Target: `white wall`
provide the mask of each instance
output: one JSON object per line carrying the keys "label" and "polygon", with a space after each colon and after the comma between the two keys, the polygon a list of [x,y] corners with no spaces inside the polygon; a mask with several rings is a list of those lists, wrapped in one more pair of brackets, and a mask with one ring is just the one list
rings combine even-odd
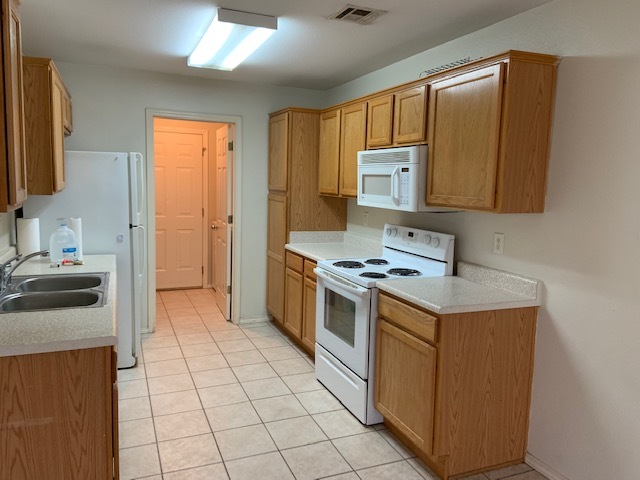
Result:
{"label": "white wall", "polygon": [[242,116],[242,158],[238,164],[238,171],[242,178],[241,221],[242,243],[236,253],[242,257],[240,299],[240,319],[266,318],[266,218],[268,131],[268,113],[289,106],[318,107],[324,98],[322,92],[308,90],[213,81],[145,72],[76,64],[56,63],[72,96],[74,128],[73,135],[66,140],[65,148],[75,150],[112,151],[139,151],[145,153],[145,109],[221,115]]}
{"label": "white wall", "polygon": [[[420,71],[464,57],[489,56],[512,48],[562,55],[558,78],[546,211],[538,215],[496,215],[483,213],[429,214],[404,214],[358,207],[350,200],[347,230],[377,237],[385,221],[445,231],[457,235],[457,258],[538,278],[545,282],[544,299],[539,315],[529,441],[529,453],[572,480],[634,479],[640,477],[640,456],[637,451],[640,439],[640,214],[640,168],[638,140],[640,133],[640,6],[638,0],[609,2],[602,0],[559,0],[418,55],[330,91],[328,105],[414,79]],[[505,255],[492,254],[493,232],[505,232]],[[363,211],[369,211],[369,228],[363,226]]]}

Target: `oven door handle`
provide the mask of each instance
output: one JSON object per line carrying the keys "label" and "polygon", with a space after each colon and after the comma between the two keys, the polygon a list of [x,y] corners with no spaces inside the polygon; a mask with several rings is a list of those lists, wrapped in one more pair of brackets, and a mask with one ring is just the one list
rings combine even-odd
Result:
{"label": "oven door handle", "polygon": [[320,268],[315,268],[314,273],[323,280],[333,285],[337,285],[342,288],[357,296],[365,298],[370,297],[371,293],[370,289],[365,288],[358,285],[343,278],[326,271]]}

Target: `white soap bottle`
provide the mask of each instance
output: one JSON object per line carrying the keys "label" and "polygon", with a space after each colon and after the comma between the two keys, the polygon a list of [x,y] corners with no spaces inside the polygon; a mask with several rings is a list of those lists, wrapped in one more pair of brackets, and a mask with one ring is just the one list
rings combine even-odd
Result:
{"label": "white soap bottle", "polygon": [[73,262],[78,259],[78,242],[75,234],[68,226],[66,218],[58,218],[58,227],[52,234],[50,238],[50,257],[52,263],[61,263],[66,260]]}

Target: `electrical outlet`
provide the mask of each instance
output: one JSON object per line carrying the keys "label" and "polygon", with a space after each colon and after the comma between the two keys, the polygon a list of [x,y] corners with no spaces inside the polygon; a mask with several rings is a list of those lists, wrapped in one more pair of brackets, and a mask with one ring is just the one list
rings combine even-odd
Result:
{"label": "electrical outlet", "polygon": [[500,255],[504,254],[504,247],[505,235],[502,233],[494,233],[494,237],[493,252],[495,254],[500,254]]}
{"label": "electrical outlet", "polygon": [[365,227],[368,226],[368,212],[364,212],[363,215],[363,224]]}

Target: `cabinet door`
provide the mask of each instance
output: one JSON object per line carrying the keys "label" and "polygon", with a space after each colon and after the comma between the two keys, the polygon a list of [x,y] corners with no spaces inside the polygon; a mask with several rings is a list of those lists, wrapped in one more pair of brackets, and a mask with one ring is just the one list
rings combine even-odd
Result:
{"label": "cabinet door", "polygon": [[269,142],[268,187],[270,191],[274,191],[287,192],[289,142],[289,111],[284,113],[271,117],[269,121]]}
{"label": "cabinet door", "polygon": [[434,401],[436,362],[437,353],[435,348],[379,318],[377,329],[375,392],[375,405],[384,418],[405,434],[414,445],[427,454],[431,454],[433,439]]}
{"label": "cabinet door", "polygon": [[302,335],[303,298],[303,275],[287,267],[285,275],[285,307],[284,326],[294,338],[301,339]]}
{"label": "cabinet door", "polygon": [[319,157],[319,183],[318,188],[319,194],[326,195],[338,195],[339,191],[339,187],[338,183],[339,175],[340,141],[340,109],[323,113],[320,118],[320,134]]}
{"label": "cabinet door", "polygon": [[395,94],[395,99],[394,124],[393,128],[395,144],[403,145],[420,143],[426,141],[427,92],[427,86],[421,86],[402,91]]}
{"label": "cabinet door", "polygon": [[[304,281],[303,298],[303,315],[302,342],[312,353],[315,352],[315,340],[316,318],[316,297],[317,283],[310,277],[305,275]],[[307,269],[306,266],[309,262],[305,260],[305,270]]]}
{"label": "cabinet door", "polygon": [[347,197],[356,197],[357,193],[357,152],[365,149],[366,113],[366,105],[363,103],[343,108],[341,112],[340,164],[340,196]]}
{"label": "cabinet door", "polygon": [[0,120],[0,131],[6,138],[0,137],[3,150],[0,154],[0,188],[0,211],[7,211],[9,208],[19,206],[27,197],[26,180],[26,164],[24,126],[23,81],[20,19],[19,15],[18,4],[15,0],[2,0],[2,37],[3,71],[0,80],[0,89],[4,90],[4,104],[0,103],[1,108],[0,115],[5,123]]}
{"label": "cabinet door", "polygon": [[367,101],[367,118],[366,139],[367,149],[381,147],[390,146],[393,140],[392,135],[393,104],[394,98],[392,95],[387,95]]}
{"label": "cabinet door", "polygon": [[429,105],[428,137],[429,151],[427,193],[427,204],[488,210],[494,208],[502,101],[502,92],[504,64],[501,63],[432,84]]}
{"label": "cabinet door", "polygon": [[277,322],[283,323],[284,315],[284,300],[285,294],[284,285],[285,263],[285,251],[284,246],[287,239],[287,227],[286,223],[287,205],[287,197],[283,195],[278,195],[270,194],[268,197],[268,202],[267,271],[267,308]]}
{"label": "cabinet door", "polygon": [[52,135],[53,171],[53,191],[58,192],[64,189],[65,185],[64,146],[64,137],[65,133],[64,122],[64,117],[65,89],[58,76],[54,74],[52,79],[51,110],[52,117],[51,120]]}

